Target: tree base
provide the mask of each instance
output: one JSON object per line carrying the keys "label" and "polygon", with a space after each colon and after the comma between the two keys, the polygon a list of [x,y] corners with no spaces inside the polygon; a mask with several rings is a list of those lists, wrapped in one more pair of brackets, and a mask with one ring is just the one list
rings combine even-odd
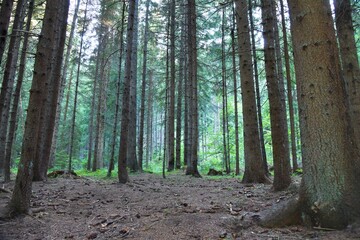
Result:
{"label": "tree base", "polygon": [[260,226],[269,228],[282,227],[291,225],[295,225],[302,224],[300,204],[298,198],[296,197],[297,198],[293,198],[288,201],[281,204],[270,210],[265,211],[261,214],[259,224]]}

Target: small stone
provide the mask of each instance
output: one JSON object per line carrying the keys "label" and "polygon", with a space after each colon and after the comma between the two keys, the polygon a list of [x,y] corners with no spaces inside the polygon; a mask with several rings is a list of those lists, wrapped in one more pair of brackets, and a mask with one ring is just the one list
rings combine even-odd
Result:
{"label": "small stone", "polygon": [[223,239],[224,238],[226,238],[227,234],[227,232],[223,232],[219,234],[219,237]]}
{"label": "small stone", "polygon": [[87,239],[93,239],[97,238],[97,234],[98,236],[97,232],[94,232],[90,233],[87,237]]}

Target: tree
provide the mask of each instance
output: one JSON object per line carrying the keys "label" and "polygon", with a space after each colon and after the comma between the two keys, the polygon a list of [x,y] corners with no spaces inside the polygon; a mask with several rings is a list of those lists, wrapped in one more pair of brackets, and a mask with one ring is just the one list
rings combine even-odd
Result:
{"label": "tree", "polygon": [[297,159],[296,137],[295,126],[294,100],[293,99],[292,82],[290,64],[289,48],[285,19],[284,7],[283,0],[280,0],[281,21],[284,46],[284,53],[286,73],[287,93],[288,104],[289,110],[290,126],[291,147],[292,165],[292,169],[294,173],[298,168]]}
{"label": "tree", "polygon": [[114,123],[112,140],[111,147],[111,153],[110,162],[109,164],[107,176],[110,177],[111,173],[114,168],[115,156],[115,148],[117,135],[118,119],[120,104],[120,97],[122,74],[121,76],[123,57],[123,53],[124,43],[123,39],[124,27],[126,2],[123,2],[122,7],[121,23],[120,28],[119,37],[120,37],[119,41],[120,45],[119,54],[119,59],[118,78],[116,88],[116,95],[115,110]]}
{"label": "tree", "polygon": [[190,140],[189,154],[190,158],[186,160],[188,161],[186,172],[187,175],[192,175],[196,177],[201,177],[197,167],[198,159],[198,147],[199,131],[198,126],[199,122],[198,107],[198,100],[197,61],[196,21],[196,7],[195,0],[188,0],[188,6],[187,4],[188,14],[188,42],[189,74],[188,72],[189,89],[188,89],[190,97],[189,98],[189,125],[188,123]]}
{"label": "tree", "polygon": [[266,171],[263,164],[260,145],[258,121],[254,88],[253,67],[252,62],[250,38],[247,5],[247,1],[243,0],[235,0],[236,12],[237,29],[240,64],[240,72],[242,96],[243,118],[244,149],[245,165],[245,171],[242,182],[247,183],[255,182],[264,183],[269,181],[266,176]]}
{"label": "tree", "polygon": [[299,98],[300,124],[302,146],[303,168],[303,176],[300,188],[298,201],[292,206],[292,210],[280,218],[273,213],[269,219],[264,219],[264,224],[273,226],[293,223],[302,219],[315,226],[337,229],[343,228],[360,217],[360,204],[358,200],[360,196],[360,191],[357,185],[360,179],[359,154],[348,115],[346,97],[340,69],[339,55],[330,5],[329,1],[319,1],[305,0],[301,1],[289,0],[289,4],[294,51],[294,59],[297,82],[297,89]]}
{"label": "tree", "polygon": [[26,4],[28,3],[24,0],[18,2],[16,9],[15,14],[9,46],[9,49],[7,53],[6,63],[1,87],[0,98],[0,172],[2,172],[4,168],[5,151],[7,138],[8,134],[8,129],[10,113],[10,108],[15,79],[21,39],[18,31],[23,29],[23,23],[25,15]]}
{"label": "tree", "polygon": [[72,114],[71,130],[70,141],[69,154],[69,158],[68,171],[71,172],[72,170],[72,163],[73,153],[75,134],[76,114],[78,98],[78,91],[80,78],[81,60],[82,53],[83,49],[84,36],[86,29],[87,9],[89,1],[90,0],[87,0],[86,3],[84,15],[84,20],[81,32],[80,40],[80,44],[79,48],[76,75],[75,89],[74,104]]}
{"label": "tree", "polygon": [[34,7],[34,0],[30,0],[28,8],[28,11],[23,43],[20,60],[20,65],[18,73],[18,76],[15,89],[13,96],[12,110],[10,114],[9,129],[9,133],[7,138],[4,165],[4,182],[10,181],[10,173],[11,161],[12,149],[14,141],[17,123],[20,98],[20,95],[23,83],[25,73],[26,65],[26,60],[28,48],[29,39],[30,35],[29,32],[30,32],[32,16]]}
{"label": "tree", "polygon": [[24,139],[22,148],[22,152],[15,184],[11,200],[8,207],[10,215],[14,215],[28,212],[30,207],[30,202],[32,187],[33,167],[32,167],[36,152],[35,153],[38,142],[42,102],[45,93],[46,85],[46,78],[49,77],[48,72],[48,60],[52,54],[52,48],[60,47],[56,49],[62,54],[65,46],[56,46],[56,42],[55,39],[58,32],[61,28],[61,34],[65,35],[66,24],[69,5],[69,1],[67,0],[58,1],[52,0],[47,0],[42,30],[39,40],[35,62],[33,79],[30,94],[28,110],[25,127]]}
{"label": "tree", "polygon": [[290,174],[289,151],[289,144],[287,128],[285,100],[286,99],[282,98],[283,94],[281,87],[280,79],[277,71],[275,47],[275,37],[274,24],[275,18],[272,10],[274,2],[270,0],[262,0],[262,11],[263,29],[264,45],[265,67],[267,85],[270,109],[271,129],[272,144],[273,150],[274,172],[274,180],[273,184],[274,190],[279,191],[288,187],[291,182]]}
{"label": "tree", "polygon": [[14,1],[15,0],[3,0],[1,4],[0,15],[0,65],[2,61],[3,54],[5,51],[6,42],[7,38],[8,28],[9,26],[11,13]]}
{"label": "tree", "polygon": [[360,87],[360,70],[355,39],[354,34],[354,29],[352,17],[351,13],[352,11],[350,0],[334,0],[335,12],[335,20],[339,45],[342,70],[342,75],[345,82],[345,88],[348,96],[350,108],[350,115],[354,129],[357,143],[360,147],[360,99],[359,95]]}
{"label": "tree", "polygon": [[129,117],[130,99],[130,87],[132,72],[131,74],[132,68],[131,68],[133,53],[132,54],[133,48],[134,40],[133,42],[134,34],[135,11],[136,5],[136,1],[129,1],[128,14],[127,39],[126,53],[125,70],[123,89],[122,109],[121,122],[120,145],[119,149],[118,166],[118,178],[120,183],[125,183],[129,181],[128,173],[126,168],[128,155],[127,154],[128,147],[129,129],[130,115]]}

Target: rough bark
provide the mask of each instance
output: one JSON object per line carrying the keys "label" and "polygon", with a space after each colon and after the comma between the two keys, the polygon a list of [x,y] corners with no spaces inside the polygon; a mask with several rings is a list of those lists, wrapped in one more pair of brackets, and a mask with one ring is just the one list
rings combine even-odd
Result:
{"label": "rough bark", "polygon": [[[52,53],[55,42],[57,24],[55,24],[58,16],[57,13],[60,12],[64,13],[65,9],[60,9],[63,6],[68,8],[69,4],[67,0],[62,1],[48,0],[46,6],[42,31],[39,40],[35,62],[33,79],[30,94],[28,110],[25,127],[24,138],[21,157],[19,165],[14,189],[11,200],[9,204],[9,214],[14,215],[28,212],[30,208],[30,201],[32,188],[33,166],[33,161],[35,154],[40,126],[41,108],[45,85],[48,72],[47,69],[48,60]],[[64,14],[62,16],[68,16]]]}
{"label": "rough bark", "polygon": [[289,5],[294,49],[295,71],[296,71],[301,133],[303,161],[303,176],[299,196],[299,206],[302,218],[308,220],[312,225],[327,228],[339,229],[343,228],[360,217],[360,209],[359,202],[360,192],[357,184],[360,180],[359,155],[347,108],[347,104],[344,85],[342,81],[337,44],[331,11],[330,2],[306,0],[301,1],[289,0]]}
{"label": "rough bark", "polygon": [[273,2],[270,0],[262,0],[262,15],[263,27],[264,45],[265,67],[267,85],[270,109],[271,132],[273,152],[274,172],[274,179],[273,186],[275,191],[283,190],[289,186],[291,182],[290,173],[289,148],[289,144],[287,128],[286,114],[285,99],[282,98],[281,89],[278,72],[277,71],[275,45],[275,34],[273,29],[275,18],[272,13],[272,6]]}
{"label": "rough bark", "polygon": [[355,39],[354,34],[354,29],[352,17],[352,8],[350,0],[334,0],[337,35],[339,44],[343,80],[345,81],[345,87],[348,97],[350,108],[350,115],[356,138],[358,146],[360,146],[360,70]]}
{"label": "rough bark", "polygon": [[190,146],[189,150],[190,154],[190,158],[188,161],[186,172],[187,175],[192,175],[196,177],[201,177],[197,167],[198,159],[198,151],[199,131],[198,127],[199,123],[198,108],[198,92],[197,69],[197,54],[196,21],[196,7],[195,0],[188,0],[188,39],[188,47],[189,69],[188,77],[189,85],[189,96],[190,94],[189,103],[189,124]]}
{"label": "rough bark", "polygon": [[257,182],[262,183],[268,182],[265,169],[263,164],[262,157],[259,135],[258,120],[254,88],[254,81],[252,60],[249,28],[247,0],[236,0],[235,3],[236,9],[236,13],[238,41],[240,64],[240,74],[242,95],[244,139],[245,172],[242,181],[245,183]]}
{"label": "rough bark", "polygon": [[120,142],[118,162],[118,179],[120,183],[125,183],[129,181],[129,179],[126,167],[127,163],[127,155],[129,132],[129,124],[130,118],[129,114],[130,102],[130,94],[131,72],[132,68],[131,67],[133,53],[132,55],[133,46],[134,40],[133,42],[134,33],[133,35],[134,30],[135,12],[136,5],[135,1],[129,1],[128,14],[127,39],[126,53],[125,72],[125,76],[123,88],[122,110],[121,121],[121,127]]}
{"label": "rough bark", "polygon": [[22,85],[24,77],[26,65],[26,61],[27,51],[29,39],[29,33],[31,25],[31,21],[34,7],[34,0],[29,2],[27,18],[22,49],[21,54],[20,61],[20,65],[18,73],[18,76],[14,93],[14,97],[12,105],[12,111],[10,114],[9,128],[9,132],[6,145],[6,150],[4,166],[4,182],[10,181],[10,172],[11,162],[12,148],[15,136],[17,125],[18,112],[21,93]]}
{"label": "rough bark", "polygon": [[4,169],[5,151],[8,133],[9,120],[10,114],[10,108],[16,73],[19,54],[20,44],[21,40],[20,33],[23,28],[23,23],[25,15],[25,11],[27,3],[28,2],[24,0],[20,0],[22,1],[18,1],[15,12],[14,22],[13,23],[7,55],[0,95],[0,174]]}

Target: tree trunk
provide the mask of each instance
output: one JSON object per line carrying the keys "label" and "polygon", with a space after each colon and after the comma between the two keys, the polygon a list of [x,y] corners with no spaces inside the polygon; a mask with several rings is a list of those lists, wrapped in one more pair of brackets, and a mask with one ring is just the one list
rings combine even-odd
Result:
{"label": "tree trunk", "polygon": [[147,97],[147,121],[146,128],[147,126],[146,135],[146,168],[148,168],[149,161],[150,163],[152,159],[152,154],[153,142],[152,138],[153,134],[153,72],[151,69],[149,72],[149,78],[148,83],[149,81],[149,87]]}
{"label": "tree trunk", "polygon": [[232,49],[232,60],[233,78],[234,98],[234,107],[235,113],[234,117],[235,129],[235,153],[236,151],[235,159],[235,163],[236,165],[235,170],[235,174],[238,176],[240,173],[240,163],[239,142],[239,131],[238,110],[238,85],[237,80],[236,59],[235,38],[235,27],[236,29],[235,22],[235,10],[233,7],[233,25],[231,31],[231,35],[232,43],[231,41]]}
{"label": "tree trunk", "polygon": [[188,0],[188,46],[189,68],[189,72],[188,79],[190,88],[188,89],[190,97],[189,100],[189,127],[190,145],[189,149],[190,153],[190,158],[188,161],[186,172],[187,175],[192,175],[196,177],[201,177],[197,167],[198,159],[198,151],[199,131],[198,127],[199,123],[198,108],[198,100],[197,61],[196,21],[196,7],[195,0]]}
{"label": "tree trunk", "polygon": [[29,39],[29,34],[31,26],[31,23],[34,6],[34,0],[29,1],[27,21],[25,30],[23,43],[20,60],[20,65],[18,73],[17,83],[16,84],[12,106],[12,111],[10,115],[9,129],[8,140],[7,138],[4,170],[4,181],[6,182],[10,181],[10,172],[11,162],[12,148],[15,136],[16,129],[18,116],[18,112],[21,92],[25,71],[26,65],[26,61],[27,51]]}
{"label": "tree trunk", "polygon": [[2,62],[2,58],[5,51],[5,48],[7,39],[8,29],[10,21],[10,18],[14,1],[15,0],[3,0],[1,4],[0,15],[0,65]]}
{"label": "tree trunk", "polygon": [[359,147],[360,145],[360,77],[360,71],[354,32],[353,20],[351,15],[352,9],[350,0],[334,0],[337,34],[340,51],[340,55],[342,70],[342,75],[345,82],[345,87],[348,97],[350,108],[350,115],[355,134],[356,140]]}
{"label": "tree trunk", "polygon": [[134,41],[134,28],[136,1],[129,1],[128,14],[127,39],[126,53],[125,72],[125,76],[123,90],[121,126],[120,142],[118,162],[118,178],[120,183],[125,183],[129,181],[129,179],[126,167],[127,165],[127,156],[129,132],[129,124],[130,118],[129,114],[130,102],[130,93],[131,73],[132,67],[131,69],[132,61],[133,53],[132,53]]}
{"label": "tree trunk", "polygon": [[118,69],[119,73],[117,82],[116,103],[114,121],[113,134],[112,139],[111,150],[111,154],[109,166],[107,176],[111,178],[111,173],[114,169],[115,155],[115,150],[117,134],[118,123],[118,119],[120,104],[120,93],[122,80],[121,82],[122,75],[121,74],[122,68],[123,50],[124,46],[123,35],[124,31],[125,13],[126,4],[124,1],[122,7],[121,24],[121,29],[119,34],[120,40],[119,39],[120,44],[119,57],[119,67]]}
{"label": "tree trunk", "polygon": [[1,87],[0,100],[0,175],[4,169],[5,150],[7,141],[9,120],[10,112],[10,108],[16,73],[20,44],[21,40],[20,33],[23,28],[23,23],[25,15],[25,11],[27,3],[28,2],[24,0],[20,0],[17,4],[10,40],[8,54],[7,52],[6,64],[3,76],[3,79]]}
{"label": "tree trunk", "polygon": [[258,62],[256,50],[255,33],[254,34],[255,28],[254,24],[253,7],[252,0],[249,0],[249,12],[251,39],[253,64],[255,83],[256,102],[257,108],[258,123],[261,152],[262,159],[266,175],[270,175],[270,174],[267,161],[267,157],[265,147],[262,116],[262,111],[261,96],[259,83]]}
{"label": "tree trunk", "polygon": [[292,94],[292,83],[291,76],[290,59],[289,52],[287,35],[284,9],[283,0],[280,0],[281,17],[282,21],[282,31],[284,46],[284,50],[285,64],[286,72],[287,94],[289,110],[290,126],[291,147],[292,165],[292,171],[294,172],[298,169],[297,156],[296,138],[295,125],[295,115],[293,103],[294,102]]}
{"label": "tree trunk", "polygon": [[360,180],[359,154],[347,109],[346,97],[342,80],[337,44],[331,10],[330,3],[326,1],[305,0],[301,1],[289,0],[289,4],[294,50],[294,55],[299,101],[301,138],[302,142],[303,166],[303,177],[300,189],[299,203],[301,215],[313,225],[328,228],[341,229],[360,217],[360,192],[357,184]]}
{"label": "tree trunk", "polygon": [[264,42],[265,68],[269,99],[271,124],[271,131],[273,152],[274,172],[274,181],[273,186],[275,191],[283,190],[289,186],[291,182],[290,174],[289,153],[289,147],[286,116],[285,99],[282,99],[281,94],[281,90],[279,78],[277,71],[275,45],[274,23],[275,19],[272,13],[272,6],[273,2],[270,0],[262,0],[262,10],[263,30]]}
{"label": "tree trunk", "polygon": [[138,27],[139,23],[138,8],[138,4],[139,0],[134,0],[135,2],[134,22],[133,33],[132,53],[133,55],[131,59],[132,60],[131,67],[131,71],[130,94],[130,106],[129,111],[130,117],[128,137],[128,153],[127,162],[129,169],[133,172],[137,172],[139,169],[137,158],[136,145],[137,147],[137,118],[136,114],[137,110],[137,54],[138,48],[137,44],[138,40]]}
{"label": "tree trunk", "polygon": [[240,65],[240,74],[242,95],[244,139],[245,172],[242,181],[244,183],[250,183],[254,182],[259,183],[266,183],[269,181],[266,175],[266,171],[262,160],[262,156],[259,136],[258,119],[256,108],[256,102],[254,88],[254,81],[252,61],[249,27],[247,0],[236,0],[235,2],[239,51]]}
{"label": "tree trunk", "polygon": [[139,143],[139,151],[138,155],[139,161],[139,168],[141,172],[143,169],[143,158],[144,140],[144,136],[145,114],[145,105],[146,91],[146,87],[147,67],[147,49],[148,45],[149,23],[149,10],[150,0],[147,0],[146,3],[145,23],[144,38],[143,59],[143,63],[142,82],[141,97],[140,118],[140,122]]}
{"label": "tree trunk", "polygon": [[[80,43],[78,57],[78,61],[76,75],[75,90],[74,103],[72,115],[70,142],[69,157],[68,171],[71,172],[72,170],[72,164],[73,152],[75,136],[76,115],[78,96],[78,91],[80,78],[81,60],[83,48],[84,36],[86,29],[86,21],[85,21],[84,21],[80,35]],[[86,20],[87,18],[87,9],[89,1],[90,0],[87,0],[86,3],[84,15],[84,19]]]}
{"label": "tree trunk", "polygon": [[[37,144],[38,143],[39,125],[41,114],[43,95],[45,91],[46,87],[45,85],[48,74],[47,68],[48,60],[52,54],[52,50],[55,46],[56,31],[61,23],[66,22],[67,16],[67,12],[69,5],[69,1],[67,0],[62,1],[48,0],[46,5],[45,14],[43,22],[43,26],[38,45],[35,62],[33,79],[31,89],[24,135],[24,139],[22,148],[22,152],[16,180],[11,200],[9,204],[9,214],[14,215],[21,213],[28,213],[30,206],[30,201],[32,189],[32,181],[33,173],[32,169],[33,161]],[[64,49],[59,49],[60,53]]]}

